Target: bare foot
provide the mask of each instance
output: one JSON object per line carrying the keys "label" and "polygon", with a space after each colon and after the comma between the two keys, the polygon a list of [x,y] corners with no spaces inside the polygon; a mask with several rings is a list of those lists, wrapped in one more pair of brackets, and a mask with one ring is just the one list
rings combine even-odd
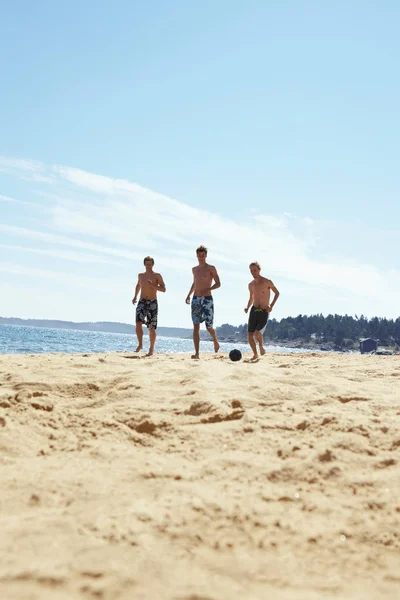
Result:
{"label": "bare foot", "polygon": [[153,355],[154,351],[153,350],[149,350],[147,354],[145,356],[149,357]]}
{"label": "bare foot", "polygon": [[135,352],[138,352],[143,349],[141,348],[144,347],[140,344],[139,344],[136,349]]}
{"label": "bare foot", "polygon": [[260,349],[260,352],[261,356],[265,355],[265,350],[262,346]]}
{"label": "bare foot", "polygon": [[199,355],[198,353],[193,355],[190,357],[193,359],[199,359]]}
{"label": "bare foot", "polygon": [[214,341],[214,350],[216,354],[219,351],[220,347],[220,345],[218,341],[216,341],[218,340]]}
{"label": "bare foot", "polygon": [[250,361],[258,360],[259,356],[258,358],[258,354],[253,354],[253,355],[250,359]]}

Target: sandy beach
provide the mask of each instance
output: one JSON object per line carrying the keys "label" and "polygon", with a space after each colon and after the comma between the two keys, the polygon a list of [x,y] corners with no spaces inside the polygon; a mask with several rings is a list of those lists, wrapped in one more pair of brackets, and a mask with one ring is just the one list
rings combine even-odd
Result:
{"label": "sandy beach", "polygon": [[232,363],[226,355],[203,355],[200,361],[192,361],[188,355],[156,355],[147,359],[119,353],[103,354],[0,355],[0,522],[0,597],[6,600],[63,600],[97,598],[108,600],[257,600],[399,599],[400,583],[400,356],[372,356],[329,354],[268,354],[257,363]]}

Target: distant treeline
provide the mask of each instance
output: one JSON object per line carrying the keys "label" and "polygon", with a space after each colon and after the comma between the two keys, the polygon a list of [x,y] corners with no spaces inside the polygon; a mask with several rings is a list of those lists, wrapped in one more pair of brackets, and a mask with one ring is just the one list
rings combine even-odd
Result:
{"label": "distant treeline", "polygon": [[[265,336],[274,341],[288,342],[298,340],[327,344],[342,348],[352,348],[358,345],[359,339],[367,337],[378,338],[380,345],[400,345],[400,316],[396,320],[376,317],[368,319],[362,315],[353,317],[347,315],[343,316],[330,314],[325,317],[321,314],[308,316],[300,314],[296,317],[287,317],[279,321],[273,318],[269,320]],[[241,339],[247,339],[247,325],[233,326],[229,324],[225,324],[217,328],[217,332],[220,337],[228,337],[236,335]]]}

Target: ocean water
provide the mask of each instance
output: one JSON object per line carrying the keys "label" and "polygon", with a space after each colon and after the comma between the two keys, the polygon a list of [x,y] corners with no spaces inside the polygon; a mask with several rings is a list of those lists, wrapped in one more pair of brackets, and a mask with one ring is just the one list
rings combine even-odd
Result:
{"label": "ocean water", "polygon": [[[0,354],[36,354],[58,352],[67,353],[131,351],[135,349],[137,342],[136,335],[100,332],[47,328],[7,325],[0,325]],[[186,353],[193,352],[193,343],[191,339],[186,339],[158,336],[156,343],[156,353]],[[243,352],[251,352],[247,343],[221,343],[221,351],[227,352],[236,347]],[[303,351],[308,351],[275,346],[268,346],[266,341],[265,346],[266,352],[282,352],[289,353]],[[213,345],[211,341],[201,341],[200,352],[213,352]],[[149,344],[148,336],[144,336],[144,350],[147,351]]]}

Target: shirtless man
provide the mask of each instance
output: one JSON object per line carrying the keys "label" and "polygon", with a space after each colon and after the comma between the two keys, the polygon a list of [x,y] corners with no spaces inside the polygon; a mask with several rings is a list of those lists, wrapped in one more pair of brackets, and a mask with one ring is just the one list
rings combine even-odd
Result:
{"label": "shirtless man", "polygon": [[206,327],[213,340],[215,352],[218,352],[220,346],[213,327],[214,309],[212,291],[220,287],[220,280],[216,268],[206,262],[207,254],[207,248],[200,246],[196,251],[197,258],[199,264],[192,269],[193,275],[193,282],[186,299],[186,304],[190,304],[190,296],[194,292],[191,304],[191,310],[193,326],[193,338],[195,354],[190,357],[193,359],[199,359],[200,335],[200,324],[205,320]]}
{"label": "shirtless man", "polygon": [[139,273],[134,297],[131,303],[136,304],[139,291],[141,291],[140,298],[136,310],[136,333],[138,341],[138,345],[135,352],[139,352],[143,346],[143,323],[149,328],[150,345],[149,350],[146,356],[153,355],[156,338],[156,333],[158,312],[157,291],[165,292],[166,288],[161,274],[153,272],[154,260],[152,257],[148,256],[144,258],[145,273]]}
{"label": "shirtless man", "polygon": [[[251,306],[248,324],[248,341],[253,353],[253,355],[250,360],[257,360],[258,356],[256,344],[256,340],[258,342],[261,356],[265,354],[265,350],[263,346],[263,334],[266,328],[269,316],[280,294],[272,281],[260,275],[261,267],[258,262],[252,262],[249,266],[253,278],[248,287],[250,295],[247,306],[244,310],[246,314]],[[270,304],[271,289],[274,293],[274,298]]]}

